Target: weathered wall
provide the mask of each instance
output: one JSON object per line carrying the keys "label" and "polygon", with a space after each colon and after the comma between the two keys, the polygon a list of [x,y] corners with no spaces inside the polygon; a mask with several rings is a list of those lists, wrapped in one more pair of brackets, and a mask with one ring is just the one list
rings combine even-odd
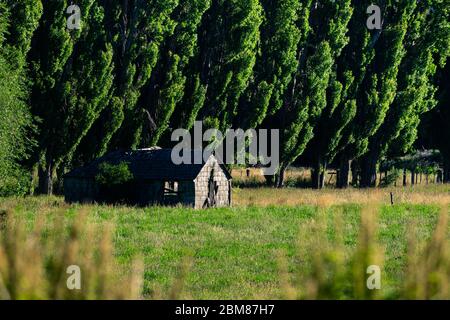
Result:
{"label": "weathered wall", "polygon": [[187,206],[194,207],[195,205],[195,185],[193,181],[180,181],[178,184],[178,190],[180,198],[180,199],[182,205]]}
{"label": "weathered wall", "polygon": [[[216,158],[211,157],[206,163],[194,181],[178,181],[178,185],[179,203],[185,206],[201,209],[203,206],[208,196],[209,178],[214,167],[214,180],[217,184],[218,190],[216,197],[216,207],[231,206],[231,183],[218,163]],[[85,179],[69,177],[64,179],[64,187],[65,201],[71,202],[91,203],[95,201],[99,201],[100,189],[96,184],[94,179]],[[163,204],[163,195],[164,181],[139,181],[128,187],[133,200],[139,205],[144,205]]]}
{"label": "weathered wall", "polygon": [[136,196],[138,204],[143,206],[148,205],[158,204],[162,201],[162,197],[164,184],[160,181],[147,181],[145,182],[139,182],[134,185],[135,191]]}
{"label": "weathered wall", "polygon": [[98,194],[98,188],[95,183],[96,182],[92,179],[68,178],[64,178],[64,189],[65,201],[69,202],[73,202],[90,203],[94,202]]}
{"label": "weathered wall", "polygon": [[[96,201],[100,201],[100,192],[98,187],[93,179],[65,178],[64,181],[64,190],[65,200],[68,202],[92,203]],[[133,198],[136,204],[144,206],[148,205],[163,204],[163,193],[164,181],[140,181],[127,187],[132,188],[130,194],[134,194]],[[195,201],[195,185],[193,181],[178,181],[178,188],[180,204],[190,207],[194,207]]]}
{"label": "weathered wall", "polygon": [[[163,204],[163,195],[164,181],[147,181],[136,184],[136,191],[138,194],[138,201],[140,205]],[[178,189],[180,204],[193,207],[195,199],[195,187],[193,181],[178,181]]]}
{"label": "weathered wall", "polygon": [[230,190],[230,186],[231,182],[227,178],[225,174],[219,164],[216,158],[210,157],[194,181],[195,183],[195,208],[199,209],[203,208],[203,206],[208,196],[208,185],[212,169],[214,168],[214,180],[218,186],[218,191],[216,197],[216,206],[221,207],[230,206],[231,204],[230,199],[231,201]]}

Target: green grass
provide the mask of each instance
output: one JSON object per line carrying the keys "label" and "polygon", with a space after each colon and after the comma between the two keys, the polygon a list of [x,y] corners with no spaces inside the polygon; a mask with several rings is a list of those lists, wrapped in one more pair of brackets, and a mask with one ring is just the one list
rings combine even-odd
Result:
{"label": "green grass", "polygon": [[[188,260],[190,265],[180,297],[198,299],[250,299],[254,298],[277,299],[282,297],[278,257],[281,251],[286,257],[290,275],[301,274],[306,271],[300,262],[305,259],[298,254],[304,235],[299,234],[300,226],[318,217],[318,209],[314,206],[305,205],[294,207],[244,207],[203,210],[199,211],[183,208],[132,208],[122,207],[65,205],[61,198],[46,198],[9,199],[0,200],[0,210],[5,207],[14,208],[32,224],[38,212],[61,212],[70,220],[81,209],[88,211],[88,223],[114,222],[115,226],[114,237],[115,255],[120,263],[126,266],[136,257],[142,257],[144,264],[144,297],[156,296],[158,292],[168,292],[181,271],[183,261]],[[412,225],[417,226],[417,236],[424,240],[429,239],[436,225],[439,213],[439,205],[408,205],[382,206],[378,221],[378,239],[385,252],[383,275],[383,292],[387,294],[404,280],[407,251],[407,235]],[[337,212],[342,213],[342,230],[344,243],[347,249],[355,248],[357,243],[361,209],[359,205],[346,204],[327,208],[328,226],[326,236],[331,242],[336,237],[333,220]]]}

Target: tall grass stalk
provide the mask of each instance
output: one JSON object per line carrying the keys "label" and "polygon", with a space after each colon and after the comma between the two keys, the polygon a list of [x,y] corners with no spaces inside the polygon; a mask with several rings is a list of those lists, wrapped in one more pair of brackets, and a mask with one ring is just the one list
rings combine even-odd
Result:
{"label": "tall grass stalk", "polygon": [[[6,218],[0,230],[0,299],[138,299],[141,295],[141,283],[143,271],[142,263],[138,261],[132,264],[132,272],[124,272],[114,261],[111,237],[112,229],[111,225],[102,226],[99,231],[95,226],[86,222],[86,212],[80,212],[74,222],[65,222],[63,212],[55,213],[50,217],[42,214],[38,216],[31,232],[26,230],[26,221],[11,211],[6,211]],[[67,279],[72,275],[67,273],[68,267],[76,265],[80,268],[81,288],[70,290],[67,284]]]}
{"label": "tall grass stalk", "polygon": [[393,293],[379,289],[369,288],[368,280],[371,275],[371,266],[375,266],[381,270],[381,286],[383,286],[383,271],[384,251],[377,238],[377,219],[378,211],[374,205],[363,208],[362,212],[357,246],[351,249],[346,248],[343,243],[342,234],[342,220],[339,214],[330,225],[326,218],[325,209],[322,205],[318,207],[317,218],[300,226],[298,245],[298,260],[300,264],[297,274],[289,274],[285,258],[279,258],[280,282],[284,300],[293,298],[310,300],[319,299],[359,299],[363,300],[382,299],[450,299],[450,256],[448,232],[448,206],[444,205],[441,210],[439,221],[430,240],[424,243],[420,242],[413,232],[409,233],[410,237],[407,264],[405,271],[405,278]]}

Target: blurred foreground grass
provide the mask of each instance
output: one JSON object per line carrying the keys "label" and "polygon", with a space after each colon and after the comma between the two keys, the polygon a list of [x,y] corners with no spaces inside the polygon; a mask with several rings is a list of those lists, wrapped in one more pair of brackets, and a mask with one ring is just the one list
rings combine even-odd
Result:
{"label": "blurred foreground grass", "polygon": [[[356,299],[388,298],[425,299],[450,298],[449,281],[450,276],[448,206],[443,203],[381,205],[375,201],[360,204],[344,203],[336,205],[326,197],[322,199],[312,199],[312,204],[277,206],[242,205],[238,207],[197,211],[184,208],[134,208],[118,206],[83,205],[67,205],[58,197],[35,197],[20,199],[0,199],[0,298],[68,299],[175,298],[210,299],[275,299],[290,298],[313,299]],[[66,286],[66,265],[79,265],[82,272],[82,291],[69,291]],[[381,267],[381,290],[370,291],[366,289],[367,267],[374,264]]]}

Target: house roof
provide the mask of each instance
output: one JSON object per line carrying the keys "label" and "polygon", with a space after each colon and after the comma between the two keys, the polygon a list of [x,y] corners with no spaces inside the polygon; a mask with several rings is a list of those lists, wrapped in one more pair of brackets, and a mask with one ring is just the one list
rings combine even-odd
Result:
{"label": "house roof", "polygon": [[[171,181],[194,180],[199,174],[205,163],[203,160],[201,164],[182,164],[178,165],[173,163],[171,156],[172,149],[167,149],[151,148],[149,149],[143,149],[132,151],[115,151],[95,160],[83,167],[77,168],[65,175],[65,177],[84,178],[95,178],[99,171],[99,165],[104,162],[115,165],[124,162],[128,163],[130,170],[136,180],[162,180]],[[221,167],[229,180],[231,176],[223,165]],[[191,151],[191,160],[194,154],[202,151]]]}

